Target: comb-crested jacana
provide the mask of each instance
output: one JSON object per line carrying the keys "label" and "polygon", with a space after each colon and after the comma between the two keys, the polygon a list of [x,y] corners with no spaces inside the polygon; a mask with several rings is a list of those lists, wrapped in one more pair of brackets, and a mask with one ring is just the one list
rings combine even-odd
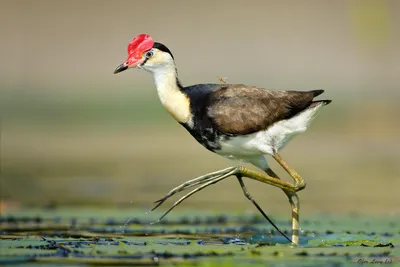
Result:
{"label": "comb-crested jacana", "polygon": [[[302,91],[275,91],[239,84],[200,84],[184,87],[179,81],[173,55],[165,45],[155,42],[149,35],[139,34],[128,44],[128,57],[126,61],[117,67],[114,73],[118,73],[129,68],[140,68],[152,73],[160,101],[167,111],[201,144],[209,150],[227,158],[240,160],[251,163],[266,173],[257,172],[241,166],[235,166],[204,175],[186,182],[170,191],[166,196],[159,200],[153,210],[176,193],[195,186],[199,186],[175,202],[171,208],[161,216],[159,221],[174,208],[191,195],[230,176],[236,176],[245,195],[274,227],[290,241],[295,244],[299,244],[299,199],[296,192],[305,188],[306,184],[302,177],[286,163],[278,152],[283,148],[294,135],[304,132],[320,109],[332,100],[314,100],[315,97],[323,93],[323,90]],[[282,189],[289,199],[292,211],[292,240],[286,237],[268,217],[249,193],[244,184],[242,177],[253,179]],[[295,183],[290,183],[279,178],[272,170],[265,159],[265,155],[271,155],[288,173],[293,179]]]}

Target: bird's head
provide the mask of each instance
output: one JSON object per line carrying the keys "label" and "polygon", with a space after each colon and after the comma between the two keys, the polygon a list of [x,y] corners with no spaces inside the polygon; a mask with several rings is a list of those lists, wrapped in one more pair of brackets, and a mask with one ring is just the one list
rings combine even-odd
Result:
{"label": "bird's head", "polygon": [[144,34],[139,34],[138,36],[134,37],[128,45],[128,57],[125,62],[120,65],[115,69],[114,74],[121,72],[130,68],[138,68],[153,72],[158,70],[169,66],[174,68],[174,61],[173,56],[169,49],[164,45],[160,43],[154,42],[150,35]]}

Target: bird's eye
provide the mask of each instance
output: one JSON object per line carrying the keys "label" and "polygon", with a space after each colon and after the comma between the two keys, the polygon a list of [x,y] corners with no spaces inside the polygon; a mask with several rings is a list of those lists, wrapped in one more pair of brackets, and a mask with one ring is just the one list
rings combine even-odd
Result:
{"label": "bird's eye", "polygon": [[145,53],[145,57],[149,59],[149,58],[153,57],[154,53],[153,51],[148,51]]}

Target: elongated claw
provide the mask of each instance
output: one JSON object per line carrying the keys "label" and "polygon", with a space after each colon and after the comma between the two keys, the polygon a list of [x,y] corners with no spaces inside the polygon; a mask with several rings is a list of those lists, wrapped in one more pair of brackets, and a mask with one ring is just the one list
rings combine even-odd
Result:
{"label": "elongated claw", "polygon": [[296,192],[304,188],[305,183],[297,182],[296,178],[300,181],[301,177],[294,177],[296,173],[290,170],[286,165],[282,164],[282,165],[296,181],[295,185],[280,179],[274,175],[260,173],[240,166],[227,168],[219,171],[204,175],[186,182],[168,192],[168,194],[159,200],[155,201],[156,205],[152,210],[154,210],[175,194],[189,188],[199,185],[200,186],[191,191],[176,201],[171,208],[166,211],[157,221],[150,223],[153,224],[158,223],[162,219],[171,211],[186,199],[195,193],[230,176],[235,174],[238,178],[245,196],[252,202],[267,221],[281,234],[288,240],[290,240],[269,218],[257,203],[251,196],[244,185],[241,178],[245,177],[280,188],[288,195],[290,203],[292,207],[292,238],[291,242],[297,245],[299,244],[298,233],[299,226],[298,224],[299,202]]}
{"label": "elongated claw", "polygon": [[153,207],[150,211],[151,212],[158,208],[158,207],[164,203],[166,199],[161,202],[157,203],[157,205]]}
{"label": "elongated claw", "polygon": [[163,198],[155,201],[154,202],[155,204],[161,202],[166,201],[164,200],[168,198],[166,197]]}
{"label": "elongated claw", "polygon": [[154,202],[156,205],[149,211],[153,211],[161,205],[169,198],[178,193],[192,187],[196,186],[200,184],[203,184],[218,178],[232,172],[235,168],[234,167],[230,167],[222,170],[204,175],[188,181],[176,187],[167,193],[167,195],[160,199]]}
{"label": "elongated claw", "polygon": [[152,225],[156,224],[160,222],[160,219],[156,220],[158,221],[150,222],[151,226]]}
{"label": "elongated claw", "polygon": [[174,193],[169,192],[167,195],[160,199],[154,202],[155,203],[156,203],[155,207],[154,207],[149,211],[153,211],[161,205],[169,198],[176,194],[177,193],[189,188],[193,187],[197,185],[202,184],[210,180],[220,177],[221,176],[218,176],[214,178],[209,178],[202,181],[198,181],[194,183],[190,184],[188,184],[184,187],[178,186],[181,187],[179,190],[174,191],[176,189],[173,189]]}
{"label": "elongated claw", "polygon": [[191,191],[187,194],[182,197],[175,202],[172,207],[165,212],[158,220],[159,221],[163,219],[167,214],[180,204],[186,199],[188,198],[195,193],[211,185],[221,181],[226,178],[234,174],[235,170],[231,170],[231,171],[223,175],[219,175],[216,177],[211,179],[210,177],[207,181],[209,182],[205,183],[203,182],[204,184]]}
{"label": "elongated claw", "polygon": [[154,202],[156,204],[150,211],[150,212],[153,211],[161,205],[170,197],[172,196],[168,194],[166,196]]}

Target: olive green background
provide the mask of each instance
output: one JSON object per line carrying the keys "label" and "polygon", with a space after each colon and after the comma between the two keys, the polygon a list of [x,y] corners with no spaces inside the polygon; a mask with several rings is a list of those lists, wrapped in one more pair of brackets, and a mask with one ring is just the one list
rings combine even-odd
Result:
{"label": "olive green background", "polygon": [[[307,181],[307,188],[300,193],[303,212],[399,214],[400,136],[399,104],[400,34],[396,25],[400,25],[400,2],[395,0],[337,1],[66,1],[3,1],[0,10],[0,34],[1,196],[3,209],[13,206],[33,204],[124,206],[135,208],[146,208],[172,188],[186,180],[236,163],[208,152],[165,112],[159,103],[150,74],[134,69],[117,75],[112,74],[114,68],[125,60],[127,43],[138,33],[147,33],[170,48],[174,54],[183,85],[218,81],[217,76],[227,77],[229,83],[241,83],[274,89],[294,89],[305,90],[321,88],[326,90],[322,98],[332,99],[333,103],[323,109],[306,134],[296,137],[281,154]],[[253,207],[243,196],[236,179],[228,179],[201,192],[182,204],[182,209],[229,210],[254,211]],[[266,211],[282,214],[291,212],[285,196],[280,190],[248,180],[248,189]],[[278,173],[284,173],[270,160]]]}

